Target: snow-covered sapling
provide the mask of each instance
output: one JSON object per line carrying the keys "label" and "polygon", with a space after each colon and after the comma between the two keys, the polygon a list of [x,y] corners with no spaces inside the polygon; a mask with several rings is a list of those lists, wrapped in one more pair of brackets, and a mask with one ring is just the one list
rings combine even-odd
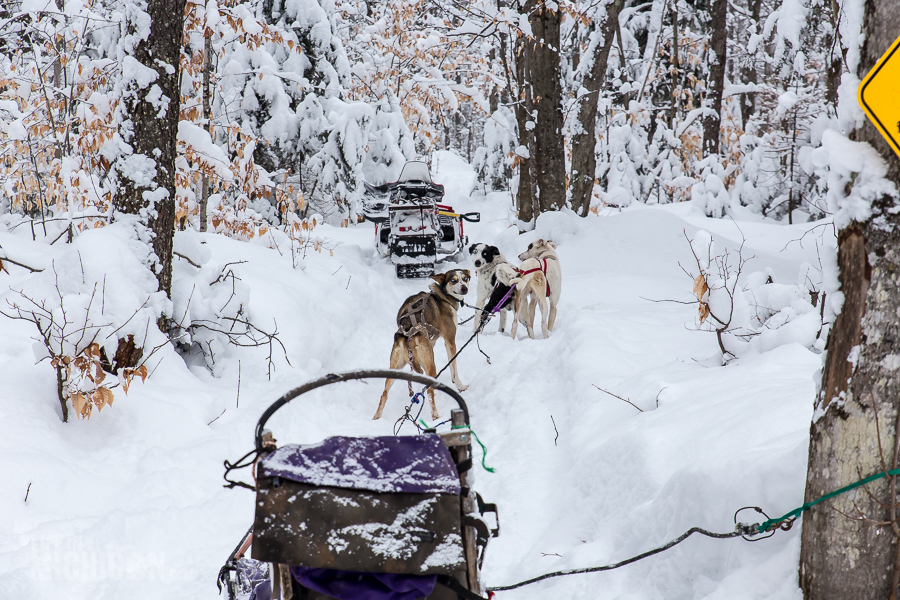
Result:
{"label": "snow-covered sapling", "polygon": [[[63,295],[54,264],[53,270],[57,278],[55,287],[56,297],[51,299],[33,297],[20,290],[13,290],[19,299],[6,301],[7,310],[0,310],[0,314],[10,319],[26,321],[34,324],[38,332],[35,349],[40,362],[48,359],[56,372],[57,392],[64,422],[68,421],[68,401],[81,419],[90,418],[94,406],[99,410],[113,403],[114,397],[113,389],[121,385],[126,394],[134,377],[140,377],[143,383],[148,376],[147,361],[162,346],[152,349],[140,363],[124,367],[119,374],[119,364],[111,364],[104,347],[105,341],[113,340],[125,324],[110,332],[113,323],[96,321],[104,317],[102,308],[97,312],[96,303],[105,304],[105,285],[98,300],[96,283],[85,304],[80,297]],[[133,336],[121,339],[119,347],[127,346],[126,339],[133,347]],[[136,317],[146,303],[131,315]],[[141,350],[135,356],[140,361]],[[72,316],[83,312],[82,317]]]}
{"label": "snow-covered sapling", "polygon": [[728,251],[716,254],[713,240],[710,234],[701,230],[692,239],[684,232],[685,238],[688,242],[698,271],[696,276],[682,265],[682,270],[693,279],[693,294],[697,297],[699,330],[715,332],[724,363],[738,355],[726,347],[725,338],[729,335],[746,340],[757,334],[743,325],[747,320],[744,314],[749,308],[738,285],[739,280],[747,261],[754,257],[744,257],[744,247],[746,240],[742,237],[741,245],[736,252]]}

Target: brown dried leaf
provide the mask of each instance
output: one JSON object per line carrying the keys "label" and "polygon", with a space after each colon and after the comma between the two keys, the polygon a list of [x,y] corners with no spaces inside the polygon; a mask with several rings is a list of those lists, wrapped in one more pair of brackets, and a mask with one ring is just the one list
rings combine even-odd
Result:
{"label": "brown dried leaf", "polygon": [[704,297],[709,289],[707,283],[703,274],[701,272],[695,279],[693,283],[693,292],[697,299],[702,302]]}
{"label": "brown dried leaf", "polygon": [[113,397],[113,393],[108,389],[104,387],[101,387],[94,391],[93,397],[93,401],[97,406],[99,411],[104,405],[112,405]]}
{"label": "brown dried leaf", "polygon": [[698,311],[700,320],[700,324],[703,324],[706,319],[709,315],[709,309],[708,304],[701,302],[698,307]]}
{"label": "brown dried leaf", "polygon": [[70,399],[74,408],[79,414],[81,418],[84,418],[86,409],[88,404],[89,404],[83,395],[79,392],[74,394],[70,394]]}
{"label": "brown dried leaf", "polygon": [[99,385],[104,381],[106,376],[99,362],[95,363],[95,374],[94,381]]}

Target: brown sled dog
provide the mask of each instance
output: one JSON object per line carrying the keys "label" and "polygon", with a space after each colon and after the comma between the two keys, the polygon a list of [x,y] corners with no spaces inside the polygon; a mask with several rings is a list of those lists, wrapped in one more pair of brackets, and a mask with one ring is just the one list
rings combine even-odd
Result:
{"label": "brown sled dog", "polygon": [[[470,271],[462,269],[455,269],[431,276],[436,282],[431,284],[429,292],[422,292],[406,299],[397,316],[398,330],[395,334],[390,360],[390,369],[400,369],[409,363],[415,371],[433,377],[437,376],[433,347],[439,338],[443,338],[449,359],[457,353],[455,340],[457,325],[457,310],[462,299],[468,292]],[[387,379],[374,419],[379,419],[382,415],[394,379]],[[459,380],[455,359],[450,365],[452,380],[460,392],[468,388]],[[429,389],[432,418],[439,419],[433,390]]]}

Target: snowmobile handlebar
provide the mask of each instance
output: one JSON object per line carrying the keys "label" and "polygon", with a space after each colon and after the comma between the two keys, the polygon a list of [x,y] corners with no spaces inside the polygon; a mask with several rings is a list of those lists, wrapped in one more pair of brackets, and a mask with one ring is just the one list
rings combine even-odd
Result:
{"label": "snowmobile handlebar", "polygon": [[455,390],[435,379],[424,375],[397,370],[381,369],[379,370],[364,370],[333,374],[328,374],[321,378],[306,383],[286,393],[269,406],[259,419],[255,431],[255,446],[257,452],[263,453],[263,434],[266,423],[273,414],[286,404],[303,394],[323,386],[345,381],[375,378],[382,379],[396,379],[424,384],[429,388],[441,391],[450,396],[455,400],[464,414],[465,425],[470,425],[468,408],[462,396]]}

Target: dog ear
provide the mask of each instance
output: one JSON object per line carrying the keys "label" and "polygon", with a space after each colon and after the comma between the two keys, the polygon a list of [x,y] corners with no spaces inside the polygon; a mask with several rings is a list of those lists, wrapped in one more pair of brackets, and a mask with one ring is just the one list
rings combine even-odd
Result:
{"label": "dog ear", "polygon": [[500,255],[500,250],[495,246],[488,246],[485,250],[486,255],[485,258],[488,262],[493,262],[494,259]]}
{"label": "dog ear", "polygon": [[436,273],[434,274],[429,276],[430,278],[439,283],[439,285],[443,285],[445,282],[448,273]]}
{"label": "dog ear", "polygon": [[547,244],[554,249],[558,248],[557,247],[557,245],[553,242],[549,240],[547,240]]}

